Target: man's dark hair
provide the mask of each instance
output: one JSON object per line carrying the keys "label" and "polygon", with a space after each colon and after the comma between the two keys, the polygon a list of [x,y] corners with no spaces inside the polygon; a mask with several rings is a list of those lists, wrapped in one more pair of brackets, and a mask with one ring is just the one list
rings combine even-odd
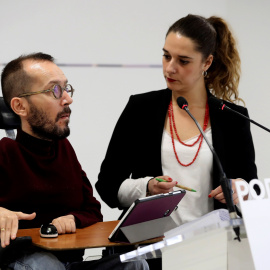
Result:
{"label": "man's dark hair", "polygon": [[3,96],[5,102],[10,108],[10,102],[12,98],[17,96],[29,90],[33,81],[33,79],[29,73],[28,75],[23,68],[23,61],[30,59],[30,60],[34,60],[49,61],[54,62],[54,58],[50,55],[39,52],[38,53],[34,53],[26,55],[22,55],[19,57],[9,62],[4,68],[1,75],[1,84]]}

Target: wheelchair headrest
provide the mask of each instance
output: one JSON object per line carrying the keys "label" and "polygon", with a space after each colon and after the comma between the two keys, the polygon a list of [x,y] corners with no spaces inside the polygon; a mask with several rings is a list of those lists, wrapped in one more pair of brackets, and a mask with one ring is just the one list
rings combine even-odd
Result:
{"label": "wheelchair headrest", "polygon": [[4,101],[3,97],[0,97],[0,129],[6,129],[4,130],[11,129],[17,129],[21,124],[20,117],[13,112],[6,104]]}

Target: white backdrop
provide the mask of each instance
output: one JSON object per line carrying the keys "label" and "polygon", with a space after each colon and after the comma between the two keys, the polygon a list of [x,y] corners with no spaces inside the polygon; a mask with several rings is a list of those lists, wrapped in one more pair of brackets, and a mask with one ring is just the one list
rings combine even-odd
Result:
{"label": "white backdrop", "polygon": [[[36,0],[0,0],[0,69],[6,63],[22,54],[41,51],[53,55],[59,64],[63,64],[62,68],[69,80],[76,90],[71,108],[73,110],[71,118],[71,134],[69,138],[74,147],[78,157],[93,186],[96,182],[100,166],[105,154],[114,126],[130,95],[142,92],[164,88],[165,82],[162,75],[161,62],[165,34],[168,28],[173,22],[189,13],[202,15],[207,17],[213,15],[221,16],[229,22],[238,40],[242,62],[242,76],[240,86],[240,95],[245,101],[252,119],[270,128],[270,123],[268,109],[269,98],[270,28],[270,2],[266,0],[203,0],[184,1],[180,0],[102,0],[48,0],[44,1]],[[256,152],[256,160],[259,171],[259,179],[270,177],[268,154],[270,147],[270,134],[253,125],[252,130]],[[111,209],[101,201],[105,221],[117,219],[120,213],[119,209]],[[119,67],[100,67],[101,64],[110,65],[119,65]],[[116,175],[112,175],[108,181],[113,181]],[[96,197],[100,200],[98,194],[94,191]],[[1,130],[0,137],[5,136]]]}

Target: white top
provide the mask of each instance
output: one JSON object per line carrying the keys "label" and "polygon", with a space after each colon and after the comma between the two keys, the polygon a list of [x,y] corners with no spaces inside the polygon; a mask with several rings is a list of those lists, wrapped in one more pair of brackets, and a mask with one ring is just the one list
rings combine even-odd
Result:
{"label": "white top", "polygon": [[[176,159],[173,148],[170,134],[168,134],[164,129],[161,148],[162,171],[164,175],[168,175],[179,184],[196,190],[197,192],[186,191],[186,194],[179,204],[177,211],[173,212],[172,216],[178,225],[191,221],[206,214],[214,209],[213,200],[208,198],[208,196],[212,189],[213,155],[204,139],[203,141],[199,153],[194,163],[187,167],[180,165]],[[174,140],[176,152],[181,163],[188,164],[194,159],[196,152],[199,146],[199,142],[191,147],[183,146],[178,140]],[[210,144],[212,144],[212,133],[211,128],[207,128],[205,134]],[[186,144],[193,144],[197,139],[199,135],[184,141]],[[176,191],[178,188],[174,188]]]}
{"label": "white top", "polygon": [[[213,156],[208,146],[204,140],[196,161],[188,167],[182,167],[176,160],[173,149],[170,135],[164,130],[163,135],[161,149],[162,168],[163,174],[169,176],[180,184],[195,189],[197,192],[186,191],[187,193],[180,203],[176,212],[172,214],[172,216],[178,225],[195,219],[213,210],[213,199],[209,199],[208,195],[212,189],[212,184]],[[118,200],[123,207],[129,207],[135,200],[146,196],[146,190],[148,181],[155,176],[148,176],[138,179],[126,179],[121,185],[118,192]],[[193,160],[194,157],[198,148],[198,143],[193,147],[188,147],[184,146],[175,139],[175,145],[179,158],[182,163],[188,163]],[[208,128],[205,133],[208,140],[212,145],[212,135],[211,128]],[[188,143],[192,143],[199,137],[197,136],[184,142]],[[176,191],[178,188],[174,188]]]}

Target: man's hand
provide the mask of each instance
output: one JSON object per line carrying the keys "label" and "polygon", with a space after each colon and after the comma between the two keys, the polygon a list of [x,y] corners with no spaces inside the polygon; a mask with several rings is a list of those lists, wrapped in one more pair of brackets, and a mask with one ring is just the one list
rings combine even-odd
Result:
{"label": "man's hand", "polygon": [[157,176],[156,178],[160,178],[165,180],[168,182],[160,182],[155,179],[155,178],[151,179],[148,183],[148,189],[150,194],[153,195],[157,194],[166,193],[173,191],[173,187],[177,184],[177,182],[172,180],[169,176]]}
{"label": "man's hand", "polygon": [[16,212],[0,207],[0,220],[1,240],[1,245],[3,248],[10,244],[10,239],[13,240],[16,238],[18,227],[19,220],[31,220],[35,218],[37,213],[27,214],[20,212]]}
{"label": "man's hand", "polygon": [[75,219],[73,215],[65,215],[67,216],[62,216],[57,218],[52,221],[52,224],[57,228],[58,234],[73,233],[77,232],[76,231],[76,228]]}

